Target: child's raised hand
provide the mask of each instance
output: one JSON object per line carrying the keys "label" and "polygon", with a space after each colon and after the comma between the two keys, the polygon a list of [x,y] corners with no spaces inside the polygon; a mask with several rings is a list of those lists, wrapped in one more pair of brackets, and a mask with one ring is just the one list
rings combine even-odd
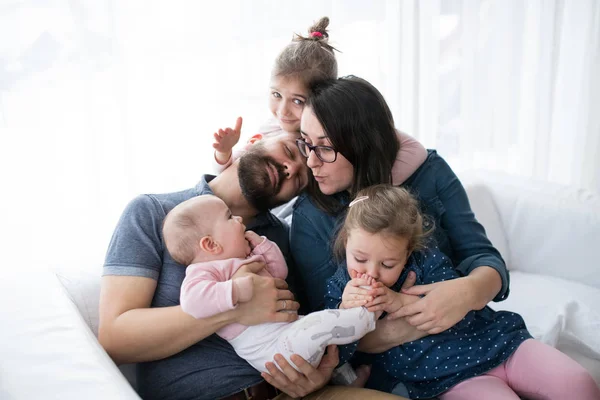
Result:
{"label": "child's raised hand", "polygon": [[245,237],[248,241],[252,250],[263,242],[265,239],[254,232],[249,230],[245,232]]}
{"label": "child's raised hand", "polygon": [[242,124],[242,117],[238,117],[234,129],[230,128],[220,129],[214,133],[214,140],[213,147],[215,150],[215,157],[217,162],[225,165],[231,157],[232,153],[232,149],[238,142],[240,137]]}

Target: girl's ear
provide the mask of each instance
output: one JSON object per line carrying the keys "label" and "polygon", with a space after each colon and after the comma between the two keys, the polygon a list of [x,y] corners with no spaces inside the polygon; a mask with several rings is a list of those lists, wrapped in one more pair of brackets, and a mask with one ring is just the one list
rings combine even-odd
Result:
{"label": "girl's ear", "polygon": [[409,261],[408,260],[412,254],[412,252],[415,250],[409,248],[408,250],[407,248],[406,258],[404,264],[407,265],[405,264]]}
{"label": "girl's ear", "polygon": [[210,236],[205,236],[200,239],[199,244],[201,250],[213,255],[219,254],[223,251],[222,246]]}

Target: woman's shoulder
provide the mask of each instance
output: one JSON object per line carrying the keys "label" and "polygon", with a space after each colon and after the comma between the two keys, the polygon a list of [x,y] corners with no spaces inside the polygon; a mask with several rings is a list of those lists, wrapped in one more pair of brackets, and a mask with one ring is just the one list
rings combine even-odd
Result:
{"label": "woman's shoulder", "polygon": [[293,206],[294,214],[317,214],[324,213],[324,211],[320,210],[314,203],[307,192],[302,192],[297,198]]}

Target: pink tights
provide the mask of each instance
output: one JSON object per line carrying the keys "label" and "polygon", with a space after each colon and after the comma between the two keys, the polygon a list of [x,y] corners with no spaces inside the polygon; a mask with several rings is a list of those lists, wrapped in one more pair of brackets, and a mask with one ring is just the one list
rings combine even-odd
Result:
{"label": "pink tights", "polygon": [[482,375],[463,381],[446,392],[439,396],[440,400],[459,400],[481,399],[492,400],[519,400],[520,396],[533,400],[541,399],[554,400],[570,399],[585,400],[600,400],[600,390],[591,375],[578,363],[560,351],[537,340],[529,339],[522,343],[517,349],[504,363]]}

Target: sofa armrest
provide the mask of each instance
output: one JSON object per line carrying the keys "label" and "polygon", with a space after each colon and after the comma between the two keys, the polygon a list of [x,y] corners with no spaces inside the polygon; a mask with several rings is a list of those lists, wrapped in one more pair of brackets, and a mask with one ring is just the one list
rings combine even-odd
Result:
{"label": "sofa armrest", "polygon": [[530,273],[557,277],[600,288],[600,274],[597,273],[598,267],[597,247],[600,242],[600,195],[586,190],[537,180],[494,172],[478,171],[461,175],[469,186],[476,183],[484,186],[490,194],[500,217],[500,221],[507,241],[507,260],[509,269]]}
{"label": "sofa armrest", "polygon": [[0,331],[0,369],[2,373],[1,397],[16,399],[53,398],[68,399],[140,399],[100,345],[75,306],[68,297],[52,271],[41,269],[25,269],[20,266],[12,268],[6,268],[3,277],[3,289],[0,293],[0,323],[2,327]]}

